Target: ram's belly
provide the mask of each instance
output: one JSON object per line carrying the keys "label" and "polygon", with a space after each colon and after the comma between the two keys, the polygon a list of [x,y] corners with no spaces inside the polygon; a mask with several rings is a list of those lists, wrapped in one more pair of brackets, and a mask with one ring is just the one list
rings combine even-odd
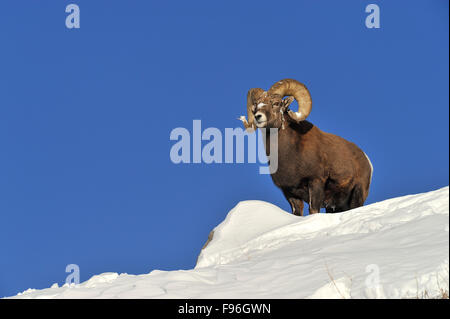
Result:
{"label": "ram's belly", "polygon": [[283,191],[286,195],[288,194],[294,197],[302,200],[306,202],[310,201],[309,200],[308,181],[309,180],[300,178],[299,179],[298,175],[292,174],[288,174],[281,172],[277,172],[279,173],[272,174],[272,179],[275,185]]}

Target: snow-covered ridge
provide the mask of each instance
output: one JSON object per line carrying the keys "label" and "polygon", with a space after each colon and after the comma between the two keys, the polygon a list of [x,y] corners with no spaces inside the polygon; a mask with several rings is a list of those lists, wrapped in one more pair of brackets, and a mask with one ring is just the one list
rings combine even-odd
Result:
{"label": "snow-covered ridge", "polygon": [[286,212],[271,204],[260,201],[243,201],[231,210],[223,222],[214,229],[212,239],[200,254],[195,269],[174,271],[155,271],[142,275],[107,273],[95,276],[85,282],[75,286],[53,287],[41,290],[28,290],[13,298],[409,298],[438,296],[449,288],[449,186],[438,190],[422,194],[399,197],[338,214],[318,214],[306,217],[298,217]]}

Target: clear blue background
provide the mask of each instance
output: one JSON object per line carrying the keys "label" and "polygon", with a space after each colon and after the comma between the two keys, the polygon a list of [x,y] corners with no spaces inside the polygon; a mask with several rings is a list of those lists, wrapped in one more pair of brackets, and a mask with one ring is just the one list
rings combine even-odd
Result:
{"label": "clear blue background", "polygon": [[[356,143],[369,154],[375,168],[369,203],[397,196],[434,190],[449,184],[448,1],[201,1],[25,1],[9,0],[0,2],[0,296],[12,295],[29,288],[45,288],[56,282],[64,284],[66,264],[80,265],[82,281],[102,272],[147,273],[154,269],[191,269],[210,230],[224,219],[228,211],[241,200],[258,199],[268,201],[288,211],[289,206],[268,175],[258,175],[258,164],[173,164],[169,158],[171,130],[177,127],[192,129],[192,120],[201,119],[203,127],[241,127],[236,118],[246,112],[246,92],[251,87],[268,88],[273,82],[288,77],[304,82],[311,91],[314,105],[310,120],[323,130],[337,134]],[[71,31],[65,27],[65,6],[73,2],[81,8],[81,29]],[[368,3],[378,3],[381,9],[381,29],[367,29],[365,8]]]}

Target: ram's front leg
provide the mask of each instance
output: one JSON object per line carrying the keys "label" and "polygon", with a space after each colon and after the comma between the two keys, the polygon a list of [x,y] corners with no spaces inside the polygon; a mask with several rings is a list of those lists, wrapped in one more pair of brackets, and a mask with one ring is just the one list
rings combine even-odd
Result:
{"label": "ram's front leg", "polygon": [[244,126],[246,131],[250,133],[255,131],[255,129],[252,124],[248,123],[248,122],[245,116],[241,116],[237,119],[241,121],[242,121],[242,122]]}
{"label": "ram's front leg", "polygon": [[288,201],[291,206],[291,209],[293,214],[299,216],[303,216],[303,212],[304,204],[302,200],[293,196],[291,193],[284,189],[282,189],[282,191],[285,197]]}
{"label": "ram's front leg", "polygon": [[302,200],[301,199],[293,198],[289,198],[289,200],[288,200],[291,205],[292,211],[293,214],[297,216],[303,216],[303,211],[304,205]]}
{"label": "ram's front leg", "polygon": [[319,213],[325,197],[324,187],[324,183],[320,180],[313,180],[309,183],[308,187],[309,195],[309,214],[312,214]]}

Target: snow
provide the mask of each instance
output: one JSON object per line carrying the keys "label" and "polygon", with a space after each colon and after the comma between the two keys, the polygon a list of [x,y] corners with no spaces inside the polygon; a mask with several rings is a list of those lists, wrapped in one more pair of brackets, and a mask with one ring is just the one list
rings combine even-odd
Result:
{"label": "snow", "polygon": [[12,298],[399,298],[436,297],[449,288],[449,186],[429,193],[399,197],[338,214],[320,214],[304,217],[298,217],[286,212],[271,204],[260,201],[245,201],[238,204],[214,230],[213,238],[201,252],[196,267],[190,270],[166,271],[155,270],[148,274],[140,275],[105,273],[96,276],[78,285],[53,286],[42,290],[29,289]]}

